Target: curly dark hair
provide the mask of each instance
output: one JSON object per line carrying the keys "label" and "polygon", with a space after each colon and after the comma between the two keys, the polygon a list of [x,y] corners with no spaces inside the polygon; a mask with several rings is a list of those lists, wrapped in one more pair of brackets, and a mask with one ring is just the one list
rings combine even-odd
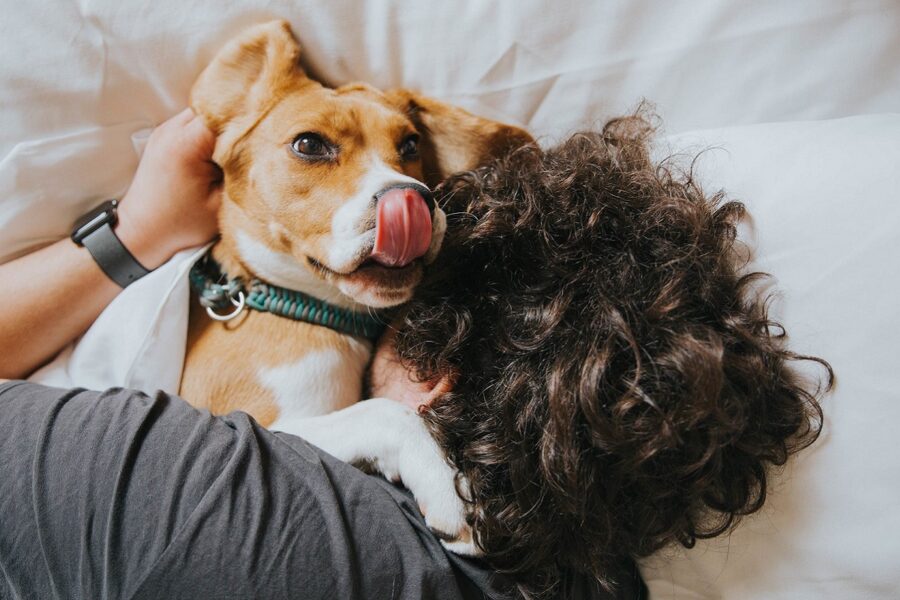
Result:
{"label": "curly dark hair", "polygon": [[[736,226],[745,213],[745,206],[718,193],[707,197],[687,170],[653,162],[648,147],[654,128],[641,114],[609,121],[601,132],[579,133],[550,151],[529,145],[484,168],[455,175],[439,188],[437,196],[451,219],[443,251],[405,315],[397,340],[399,357],[424,381],[445,375],[456,379],[453,391],[439,397],[423,414],[438,442],[469,484],[470,523],[490,565],[514,577],[525,596],[553,595],[565,570],[582,571],[611,586],[604,576],[623,556],[642,557],[673,541],[687,546],[729,530],[741,516],[759,510],[766,497],[768,470],[817,439],[823,417],[817,398],[831,387],[834,375],[826,361],[787,350],[785,330],[767,316],[767,297],[757,285],[764,273],[745,273],[747,254],[736,240]],[[789,367],[796,360],[812,360],[825,367],[825,383],[805,380]]]}

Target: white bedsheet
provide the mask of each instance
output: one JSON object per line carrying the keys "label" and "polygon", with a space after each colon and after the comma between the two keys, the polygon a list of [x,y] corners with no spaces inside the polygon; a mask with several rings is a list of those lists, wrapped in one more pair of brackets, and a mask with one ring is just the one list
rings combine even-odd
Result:
{"label": "white bedsheet", "polygon": [[[764,122],[820,119],[893,111],[900,107],[900,4],[895,0],[764,0],[756,2],[711,0],[617,0],[528,0],[448,2],[327,0],[242,0],[218,2],[87,0],[1,1],[0,6],[0,224],[0,261],[63,235],[75,217],[101,199],[123,193],[135,165],[135,155],[126,150],[129,133],[160,122],[185,106],[192,81],[224,41],[249,24],[277,17],[289,18],[305,48],[303,59],[313,72],[333,84],[361,79],[381,87],[413,86],[488,116],[513,121],[551,139],[632,109],[644,96],[656,103],[669,132]],[[37,221],[23,206],[52,206]]]}
{"label": "white bedsheet", "polygon": [[[897,367],[900,327],[895,308],[900,292],[899,116],[884,114],[900,109],[900,4],[893,0],[760,2],[726,1],[542,2],[535,0],[454,3],[255,0],[221,3],[79,1],[71,2],[5,2],[0,12],[0,263],[67,234],[74,218],[104,198],[120,196],[127,187],[148,129],[184,107],[192,80],[226,39],[247,25],[277,17],[290,18],[304,46],[306,66],[332,84],[361,79],[382,87],[412,86],[482,114],[527,126],[548,141],[633,108],[643,96],[657,104],[674,148],[693,150],[720,144],[700,162],[705,180],[748,202],[757,227],[746,235],[758,248],[758,267],[776,274],[783,299],[777,306],[797,349],[825,356],[838,370],[839,389],[825,404],[830,425],[821,443],[794,462],[763,512],[743,525],[732,538],[703,544],[691,552],[666,554],[642,565],[655,599],[895,598],[900,588],[900,510],[900,456],[892,445],[894,423],[900,421],[900,371]],[[124,292],[79,342],[36,376],[59,385],[124,385],[149,390],[177,388],[185,334],[187,287],[183,275],[189,252]]]}

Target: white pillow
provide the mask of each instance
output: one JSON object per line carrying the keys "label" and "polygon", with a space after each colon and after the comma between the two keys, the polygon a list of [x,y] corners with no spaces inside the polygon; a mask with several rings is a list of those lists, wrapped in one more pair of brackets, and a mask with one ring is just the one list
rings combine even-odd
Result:
{"label": "white pillow", "polygon": [[837,389],[823,400],[827,423],[819,442],[797,456],[777,479],[762,512],[744,520],[731,537],[699,542],[693,550],[671,549],[643,562],[642,571],[654,600],[721,599],[733,600],[896,599],[900,591],[900,465],[896,431],[900,418],[900,300],[900,114],[819,122],[763,125],[682,135],[670,141],[675,148],[720,147],[703,155],[698,167],[709,191],[722,187],[749,206],[755,226],[747,237],[758,247],[754,268],[774,274],[780,295],[773,312],[786,326],[793,350],[826,358],[837,372]]}

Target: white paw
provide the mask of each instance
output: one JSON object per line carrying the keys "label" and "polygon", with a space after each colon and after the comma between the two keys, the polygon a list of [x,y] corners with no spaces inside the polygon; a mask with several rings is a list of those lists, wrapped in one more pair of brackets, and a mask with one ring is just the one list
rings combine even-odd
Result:
{"label": "white paw", "polygon": [[[456,471],[447,461],[441,449],[430,434],[423,419],[410,407],[386,398],[377,398],[364,401],[327,415],[299,418],[280,423],[280,430],[300,436],[344,462],[371,465],[388,480],[402,483],[413,495],[425,519],[427,525],[450,551],[459,554],[474,556],[482,554],[474,545],[472,531],[466,522],[466,506],[456,491],[455,479]],[[461,485],[464,495],[469,491],[463,481]]]}
{"label": "white paw", "polygon": [[[426,524],[448,550],[461,555],[477,556],[483,553],[475,546],[471,528],[466,521],[466,505],[457,493],[456,482],[456,471],[447,461],[441,449],[429,433],[424,421],[412,412],[398,457],[398,473],[404,485],[413,495],[425,519]],[[461,486],[463,493],[467,493],[468,487],[463,479]]]}

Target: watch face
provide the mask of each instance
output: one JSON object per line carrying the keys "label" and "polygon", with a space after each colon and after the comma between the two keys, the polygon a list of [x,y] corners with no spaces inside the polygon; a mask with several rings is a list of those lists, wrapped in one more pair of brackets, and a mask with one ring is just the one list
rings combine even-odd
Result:
{"label": "watch face", "polygon": [[94,232],[105,224],[109,223],[111,227],[115,227],[117,220],[116,210],[117,204],[117,200],[108,200],[94,209],[83,215],[77,220],[73,228],[71,238],[75,243],[80,244],[84,238]]}

